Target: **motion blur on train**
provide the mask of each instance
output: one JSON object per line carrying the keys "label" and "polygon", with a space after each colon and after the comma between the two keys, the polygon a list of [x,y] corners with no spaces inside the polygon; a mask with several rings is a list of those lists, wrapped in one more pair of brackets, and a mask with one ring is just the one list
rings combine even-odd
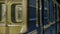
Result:
{"label": "motion blur on train", "polygon": [[60,22],[59,24],[60,20],[60,14],[59,16],[60,12],[60,4],[59,0],[0,0],[0,34],[58,34],[60,31]]}

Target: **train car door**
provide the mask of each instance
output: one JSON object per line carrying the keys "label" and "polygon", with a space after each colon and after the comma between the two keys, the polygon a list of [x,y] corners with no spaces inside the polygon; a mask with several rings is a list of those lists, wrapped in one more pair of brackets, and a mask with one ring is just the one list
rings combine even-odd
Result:
{"label": "train car door", "polygon": [[19,34],[27,32],[27,0],[10,0],[7,5],[8,10],[7,11],[7,20],[8,18],[7,25],[7,34]]}

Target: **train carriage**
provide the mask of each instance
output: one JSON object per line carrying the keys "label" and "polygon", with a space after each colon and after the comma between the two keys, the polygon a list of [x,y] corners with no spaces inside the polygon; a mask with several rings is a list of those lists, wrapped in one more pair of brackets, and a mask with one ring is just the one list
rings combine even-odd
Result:
{"label": "train carriage", "polygon": [[27,0],[16,0],[18,1],[14,0],[0,0],[0,11],[1,9],[0,14],[0,34],[15,34],[26,33],[27,31]]}

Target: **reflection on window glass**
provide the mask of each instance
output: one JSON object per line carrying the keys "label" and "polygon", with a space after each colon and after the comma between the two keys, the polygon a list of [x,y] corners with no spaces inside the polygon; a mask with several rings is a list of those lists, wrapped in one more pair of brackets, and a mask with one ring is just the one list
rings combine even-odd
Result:
{"label": "reflection on window glass", "polygon": [[4,22],[6,17],[6,7],[4,3],[0,3],[0,22]]}
{"label": "reflection on window glass", "polygon": [[44,21],[44,25],[48,24],[48,12],[47,7],[48,9],[47,3],[48,5],[47,0],[44,0],[44,11],[43,12],[44,16],[43,14],[44,18],[43,16]]}
{"label": "reflection on window glass", "polygon": [[15,10],[16,17],[15,15],[16,19],[16,20],[18,23],[21,19],[22,15],[22,6],[18,5],[16,5]]}
{"label": "reflection on window glass", "polygon": [[17,22],[21,22],[22,12],[22,6],[17,4],[13,4],[11,7],[11,15],[12,19],[11,17],[12,21],[12,22],[16,23]]}
{"label": "reflection on window glass", "polygon": [[4,4],[2,4],[2,20],[3,22],[6,21],[6,5]]}
{"label": "reflection on window glass", "polygon": [[5,21],[6,13],[6,7],[4,3],[0,3],[0,22],[4,22]]}

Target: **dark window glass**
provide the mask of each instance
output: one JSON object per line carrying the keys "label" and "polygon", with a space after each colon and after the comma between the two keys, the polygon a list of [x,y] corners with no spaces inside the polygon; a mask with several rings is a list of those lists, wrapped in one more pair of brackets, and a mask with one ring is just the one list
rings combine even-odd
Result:
{"label": "dark window glass", "polygon": [[11,7],[11,16],[12,22],[17,23],[19,23],[21,19],[22,15],[22,4],[13,4]]}

